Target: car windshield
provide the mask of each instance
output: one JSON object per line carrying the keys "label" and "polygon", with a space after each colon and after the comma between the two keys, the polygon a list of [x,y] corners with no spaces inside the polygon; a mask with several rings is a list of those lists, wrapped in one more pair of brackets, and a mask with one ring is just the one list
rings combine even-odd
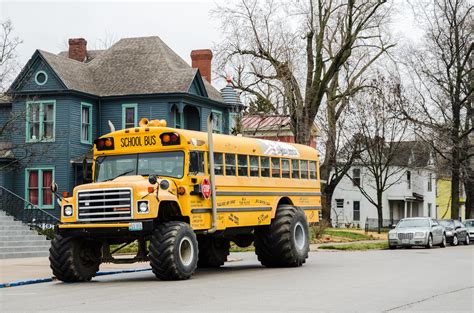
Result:
{"label": "car windshield", "polygon": [[439,220],[439,223],[444,226],[447,227],[454,227],[454,225],[453,221],[447,220]]}
{"label": "car windshield", "polygon": [[174,152],[165,152],[108,156],[97,157],[95,164],[95,182],[101,182],[114,179],[121,176],[139,175],[146,176],[152,175],[173,177],[176,178],[183,178],[184,160],[184,154],[181,150]]}
{"label": "car windshield", "polygon": [[406,219],[408,220],[403,220],[398,223],[397,228],[402,228],[421,227],[429,227],[430,224],[428,219]]}
{"label": "car windshield", "polygon": [[468,227],[474,227],[474,220],[468,220],[470,221],[465,221],[465,226]]}

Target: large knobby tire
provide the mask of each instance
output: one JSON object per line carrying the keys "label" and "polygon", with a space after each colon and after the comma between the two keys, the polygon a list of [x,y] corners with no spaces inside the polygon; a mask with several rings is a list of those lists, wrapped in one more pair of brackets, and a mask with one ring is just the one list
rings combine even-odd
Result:
{"label": "large knobby tire", "polygon": [[222,238],[218,238],[207,236],[199,236],[198,238],[199,252],[198,267],[205,268],[213,268],[222,266],[227,260],[227,256],[229,255],[230,244],[229,240]]}
{"label": "large knobby tire", "polygon": [[150,249],[149,257],[152,270],[156,277],[162,280],[182,280],[190,278],[194,272],[197,266],[198,256],[198,245],[195,233],[187,223],[174,221],[168,222],[158,225],[152,236],[149,251]]}
{"label": "large knobby tire", "polygon": [[276,214],[270,225],[255,228],[255,249],[258,259],[262,265],[269,267],[294,267],[301,266],[305,261],[308,256],[309,248],[309,230],[306,216],[302,210],[289,205],[278,206]]}
{"label": "large knobby tire", "polygon": [[99,269],[101,262],[101,243],[96,241],[88,240],[81,238],[63,237],[57,234],[51,242],[50,253],[49,259],[51,268],[55,277],[64,282],[70,282],[89,281],[95,276]]}

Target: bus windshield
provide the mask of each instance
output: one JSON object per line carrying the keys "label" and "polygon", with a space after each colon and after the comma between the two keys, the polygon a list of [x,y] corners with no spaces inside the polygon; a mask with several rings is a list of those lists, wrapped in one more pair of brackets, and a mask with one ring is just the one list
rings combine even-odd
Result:
{"label": "bus windshield", "polygon": [[154,153],[134,154],[107,156],[102,156],[97,158],[95,164],[95,182],[102,182],[112,180],[118,177],[123,176],[139,175],[146,176],[152,175],[179,178],[183,178],[184,160],[184,154],[181,150],[174,152],[162,152]]}

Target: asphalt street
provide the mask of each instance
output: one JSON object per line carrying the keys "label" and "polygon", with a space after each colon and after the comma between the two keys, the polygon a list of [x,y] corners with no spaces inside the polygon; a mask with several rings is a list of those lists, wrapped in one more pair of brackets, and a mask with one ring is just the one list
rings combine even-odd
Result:
{"label": "asphalt street", "polygon": [[[233,260],[220,269],[200,270],[188,281],[157,281],[151,271],[96,277],[91,282],[69,284],[54,282],[0,289],[0,312],[124,312],[159,311],[168,312],[181,311],[224,312],[228,311],[251,312],[278,311],[289,312],[474,312],[474,245],[446,248],[389,250],[361,252],[312,252],[306,264],[300,268],[269,269],[261,267],[253,253],[235,253],[230,255]],[[145,264],[138,264],[137,268],[144,268]]]}

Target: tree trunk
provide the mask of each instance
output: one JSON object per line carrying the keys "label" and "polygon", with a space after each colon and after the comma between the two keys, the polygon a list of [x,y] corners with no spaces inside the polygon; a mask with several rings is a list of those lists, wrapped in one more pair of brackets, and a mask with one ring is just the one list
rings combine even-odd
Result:
{"label": "tree trunk", "polygon": [[[458,131],[459,127],[459,114],[458,118],[454,117],[454,124],[452,132],[452,141],[453,139],[451,170],[452,170],[451,181],[451,219],[459,219],[460,191],[460,160]],[[456,129],[456,120],[458,121]]]}
{"label": "tree trunk", "polygon": [[465,186],[466,196],[465,209],[466,207],[465,218],[467,219],[474,218],[474,171],[470,171],[464,185]]}
{"label": "tree trunk", "polygon": [[378,226],[378,233],[380,234],[383,227],[383,213],[382,192],[378,191],[377,192],[377,208]]}

